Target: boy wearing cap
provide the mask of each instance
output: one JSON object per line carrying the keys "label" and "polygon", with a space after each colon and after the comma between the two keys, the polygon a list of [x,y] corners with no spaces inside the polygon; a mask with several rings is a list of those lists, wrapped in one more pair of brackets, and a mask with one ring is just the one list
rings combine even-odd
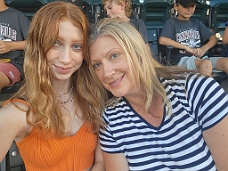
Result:
{"label": "boy wearing cap", "polygon": [[170,62],[173,66],[174,65],[184,66],[186,69],[195,70],[204,75],[210,76],[212,72],[212,68],[218,70],[226,72],[228,75],[228,58],[214,57],[209,58],[207,57],[203,57],[205,53],[215,45],[218,41],[215,35],[199,20],[191,17],[194,14],[196,6],[196,3],[200,3],[196,0],[176,0],[174,5],[174,9],[178,12],[177,18],[172,18],[167,20],[162,30],[160,35],[159,42],[162,45],[169,46],[173,46],[174,48],[171,53]]}

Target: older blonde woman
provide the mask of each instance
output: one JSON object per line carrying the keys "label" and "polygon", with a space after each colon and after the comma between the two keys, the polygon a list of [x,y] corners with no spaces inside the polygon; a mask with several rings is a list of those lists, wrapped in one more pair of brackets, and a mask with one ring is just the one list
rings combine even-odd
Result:
{"label": "older blonde woman", "polygon": [[107,90],[113,94],[113,99],[107,99],[107,103],[103,117],[107,127],[102,128],[100,132],[100,142],[103,153],[106,170],[111,171],[120,171],[185,170],[227,170],[228,166],[228,135],[227,131],[228,127],[228,97],[224,91],[213,78],[202,76],[182,69],[177,67],[166,67],[159,64],[154,60],[137,30],[130,24],[119,19],[104,19],[91,28],[90,41],[90,48],[91,72],[95,73],[100,82]]}

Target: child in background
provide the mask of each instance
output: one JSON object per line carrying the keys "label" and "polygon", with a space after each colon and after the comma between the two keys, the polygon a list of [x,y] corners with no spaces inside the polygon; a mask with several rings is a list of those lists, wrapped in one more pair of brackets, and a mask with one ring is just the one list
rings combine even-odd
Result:
{"label": "child in background", "polygon": [[22,12],[7,6],[4,0],[0,0],[0,92],[3,87],[8,87],[14,85],[15,83],[20,81],[22,76],[23,70],[24,51],[25,47],[25,41],[29,27],[30,22],[29,20]]}
{"label": "child in background", "polygon": [[196,0],[176,0],[174,7],[178,14],[177,18],[172,18],[167,21],[164,26],[162,30],[160,35],[159,42],[162,45],[169,46],[173,46],[174,48],[171,53],[170,62],[173,65],[178,65],[183,66],[187,69],[194,70],[198,70],[198,72],[204,75],[210,76],[212,72],[212,69],[214,69],[226,72],[228,75],[228,59],[221,57],[204,57],[205,53],[214,46],[215,46],[218,41],[216,37],[202,22],[197,19],[190,17],[195,13],[196,3],[200,3]]}
{"label": "child in background", "polygon": [[140,33],[144,39],[144,40],[148,45],[148,40],[147,33],[144,21],[140,19],[134,18],[130,18],[132,13],[131,4],[131,0],[102,0],[102,5],[103,5],[108,17],[111,18],[118,18],[122,19],[127,22],[129,22],[135,26],[135,27]]}

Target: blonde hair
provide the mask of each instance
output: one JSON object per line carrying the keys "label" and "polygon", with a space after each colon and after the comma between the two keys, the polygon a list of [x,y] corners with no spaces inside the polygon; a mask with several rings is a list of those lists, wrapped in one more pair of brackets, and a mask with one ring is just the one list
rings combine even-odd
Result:
{"label": "blonde hair", "polygon": [[[179,78],[178,74],[182,74],[185,70],[181,68],[175,67],[166,67],[157,62],[152,56],[151,52],[145,44],[143,39],[139,32],[129,23],[123,21],[119,19],[112,19],[106,18],[101,20],[92,27],[90,32],[89,43],[89,47],[95,42],[98,37],[109,36],[113,38],[118,42],[125,52],[128,61],[131,74],[132,78],[134,78],[134,84],[139,88],[144,88],[145,104],[145,109],[148,111],[152,101],[153,96],[156,94],[162,97],[164,102],[168,107],[170,113],[171,109],[170,103],[166,95],[166,93],[158,77],[167,78]],[[114,100],[119,100],[114,97]]]}
{"label": "blonde hair", "polygon": [[132,6],[131,1],[132,0],[102,0],[102,5],[104,6],[108,3],[112,4],[111,3],[113,2],[117,4],[118,5],[122,5],[122,3],[125,3],[125,13],[127,17],[130,17],[132,12],[131,4]]}
{"label": "blonde hair", "polygon": [[[95,86],[96,82],[96,77],[89,72],[88,61],[89,61],[88,52],[88,44],[89,24],[87,19],[83,12],[75,5],[71,3],[59,2],[51,2],[40,9],[33,18],[28,32],[24,63],[24,68],[25,80],[24,84],[17,94],[12,98],[23,98],[29,103],[29,109],[27,112],[27,122],[40,130],[51,130],[52,133],[60,137],[64,135],[65,131],[65,126],[63,118],[63,114],[56,99],[56,93],[53,88],[51,75],[47,61],[46,55],[57,39],[59,30],[58,25],[59,21],[63,19],[68,19],[77,27],[82,28],[83,38],[83,55],[84,59],[81,67],[73,74],[71,79],[73,88],[73,92],[75,100],[82,111],[82,119],[91,123],[94,132],[98,132],[101,124],[102,124],[101,115],[103,109],[101,103],[103,99],[99,99],[102,90],[97,86]],[[30,111],[34,111],[36,120],[31,122],[28,118]]]}

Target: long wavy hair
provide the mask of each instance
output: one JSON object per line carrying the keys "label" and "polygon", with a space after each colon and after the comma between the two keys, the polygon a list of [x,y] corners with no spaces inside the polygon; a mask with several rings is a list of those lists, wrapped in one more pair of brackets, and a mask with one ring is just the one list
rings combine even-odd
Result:
{"label": "long wavy hair", "polygon": [[[102,124],[101,115],[103,109],[101,103],[103,99],[100,99],[103,87],[96,86],[98,83],[96,76],[90,73],[88,65],[89,58],[88,53],[88,44],[89,24],[87,19],[83,12],[75,5],[71,3],[61,2],[51,2],[41,8],[35,15],[32,20],[28,33],[25,53],[24,64],[25,81],[23,85],[13,98],[22,98],[27,101],[29,108],[27,112],[27,122],[42,131],[50,131],[54,134],[60,137],[64,135],[66,129],[61,108],[56,98],[56,93],[53,88],[51,75],[47,60],[46,55],[56,41],[58,36],[59,30],[58,24],[60,20],[65,18],[71,21],[73,25],[82,29],[83,37],[83,55],[84,59],[80,68],[73,74],[71,79],[73,88],[73,92],[75,100],[82,111],[82,119],[91,123],[94,132],[98,132],[101,124]],[[28,119],[29,114],[32,110],[36,119],[32,121]]]}
{"label": "long wavy hair", "polygon": [[[123,49],[127,57],[128,62],[130,71],[132,77],[134,82],[133,84],[137,86],[138,89],[142,87],[144,91],[145,103],[145,109],[148,111],[152,101],[153,96],[156,94],[162,97],[163,101],[168,107],[170,113],[172,109],[164,88],[160,81],[160,78],[175,79],[184,78],[183,73],[188,71],[180,67],[164,66],[158,62],[153,58],[151,53],[149,49],[145,44],[143,39],[139,32],[130,23],[122,21],[121,19],[114,19],[106,18],[99,21],[99,22],[92,26],[90,30],[89,45],[90,46],[95,42],[98,37],[109,36],[115,39],[120,45]],[[106,98],[106,103],[110,105],[110,99],[104,96],[100,98]],[[118,101],[118,97],[114,97],[114,100],[112,97],[111,102]],[[91,60],[90,63],[91,66]]]}
{"label": "long wavy hair", "polygon": [[118,5],[122,5],[123,1],[125,4],[125,13],[127,17],[130,17],[132,12],[131,4],[131,0],[102,0],[102,5],[104,6],[108,3],[112,4],[111,3],[113,2],[117,4]]}

